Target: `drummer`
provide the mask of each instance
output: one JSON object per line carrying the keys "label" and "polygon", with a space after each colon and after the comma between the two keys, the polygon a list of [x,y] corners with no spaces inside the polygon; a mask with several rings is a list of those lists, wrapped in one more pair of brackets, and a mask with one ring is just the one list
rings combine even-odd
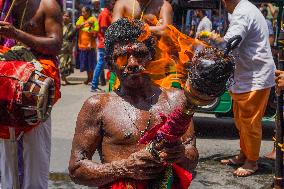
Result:
{"label": "drummer", "polygon": [[230,89],[230,93],[233,100],[233,110],[235,123],[240,135],[240,152],[236,157],[229,159],[225,159],[220,162],[223,164],[232,164],[241,166],[236,170],[234,171],[234,175],[241,177],[249,176],[256,172],[258,168],[257,162],[259,158],[259,154],[262,136],[262,130],[261,121],[265,111],[271,87],[274,85],[274,78],[275,66],[269,42],[269,32],[265,19],[259,10],[251,3],[247,0],[222,0],[225,8],[231,15],[230,25],[227,32],[223,38],[214,33],[209,37],[216,42],[223,43],[234,36],[239,35],[241,36],[243,40],[236,51],[236,65],[234,78],[234,82]]}
{"label": "drummer", "polygon": [[[31,0],[17,0],[10,15],[14,18],[9,18],[8,22],[0,21],[0,35],[3,40],[3,37],[10,39],[3,41],[3,44],[10,46],[18,42],[27,47],[38,59],[43,69],[44,74],[55,79],[55,97],[56,99],[60,98],[59,86],[60,86],[59,74],[55,57],[60,50],[62,41],[61,9],[59,4],[55,1],[43,0],[39,1]],[[19,149],[23,148],[22,154],[19,154],[19,165],[20,163],[19,172],[21,189],[48,189],[49,168],[51,143],[51,120],[50,118],[36,128],[29,128],[17,129],[16,131],[19,138]],[[13,186],[11,154],[11,143],[7,140],[0,140],[0,161],[1,183],[2,189],[11,189]],[[9,134],[8,129],[4,129],[0,126],[0,138],[9,139]],[[9,4],[8,0],[4,0],[4,5]],[[0,7],[4,12],[6,16],[5,8]],[[1,52],[6,48],[0,48]],[[11,22],[13,19],[14,23]]]}

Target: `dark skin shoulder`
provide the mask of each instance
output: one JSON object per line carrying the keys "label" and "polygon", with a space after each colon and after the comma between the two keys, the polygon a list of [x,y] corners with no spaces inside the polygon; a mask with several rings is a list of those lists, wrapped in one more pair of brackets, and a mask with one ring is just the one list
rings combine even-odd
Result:
{"label": "dark skin shoulder", "polygon": [[[62,17],[60,7],[56,0],[51,0],[29,1],[19,0],[15,5],[12,15],[13,15],[16,21],[13,25],[10,23],[4,21],[0,22],[0,35],[5,37],[12,38],[28,46],[34,51],[47,55],[57,55],[61,49],[62,39]],[[26,8],[26,12],[24,15],[23,13]],[[23,23],[21,21],[23,17]]]}
{"label": "dark skin shoulder", "polygon": [[[69,165],[70,176],[74,182],[90,186],[100,186],[114,181],[123,178],[139,179],[143,180],[148,179],[155,179],[164,169],[162,162],[159,161],[148,152],[145,145],[137,145],[140,136],[139,131],[144,130],[149,119],[149,112],[152,112],[151,121],[151,127],[157,124],[161,121],[158,115],[162,110],[164,114],[169,114],[174,108],[179,107],[181,103],[185,103],[185,98],[182,91],[173,89],[168,92],[163,91],[155,100],[155,104],[148,110],[139,109],[140,104],[132,104],[128,103],[130,99],[120,96],[115,93],[97,95],[90,98],[85,102],[78,116]],[[179,164],[186,169],[194,168],[196,165],[198,154],[194,144],[189,141],[189,138],[194,136],[192,129],[188,129],[181,144],[171,149],[164,149],[161,154],[161,161],[173,161]],[[102,164],[91,160],[95,150],[99,150]]]}

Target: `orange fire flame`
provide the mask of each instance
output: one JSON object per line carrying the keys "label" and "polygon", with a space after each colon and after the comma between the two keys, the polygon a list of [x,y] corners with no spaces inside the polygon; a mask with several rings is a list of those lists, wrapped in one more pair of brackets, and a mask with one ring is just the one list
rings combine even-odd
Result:
{"label": "orange fire flame", "polygon": [[[186,65],[193,57],[195,53],[205,47],[209,46],[199,40],[190,37],[182,33],[173,26],[169,24],[162,34],[159,39],[157,43],[156,55],[153,61],[149,63],[146,69],[147,73],[151,75],[153,82],[163,87],[168,88],[172,87],[173,83],[178,83],[182,88],[186,82],[187,76]],[[156,17],[151,21],[151,25],[156,25],[159,23]]]}
{"label": "orange fire flame", "polygon": [[[181,87],[183,87],[186,81],[187,77],[186,64],[190,62],[196,52],[208,46],[204,43],[198,39],[192,38],[182,33],[172,25],[168,25],[164,31],[162,36],[157,36],[157,44],[155,57],[152,61],[148,63],[144,73],[149,74],[153,82],[158,85],[165,88],[169,88],[173,86],[173,82],[177,84]],[[138,41],[142,42],[150,36],[151,34],[150,28],[148,24],[145,24],[143,30],[145,31],[138,37]],[[122,57],[117,60],[117,64],[120,66],[125,65],[127,59]],[[157,17],[151,20],[150,25],[155,25],[159,24]],[[118,84],[115,85],[118,86]]]}

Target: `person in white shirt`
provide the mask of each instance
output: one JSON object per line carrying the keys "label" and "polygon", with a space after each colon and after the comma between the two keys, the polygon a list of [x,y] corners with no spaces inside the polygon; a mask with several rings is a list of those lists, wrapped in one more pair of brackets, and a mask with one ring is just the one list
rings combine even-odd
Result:
{"label": "person in white shirt", "polygon": [[200,21],[197,27],[196,36],[198,36],[201,31],[210,31],[208,32],[212,31],[212,23],[210,19],[206,16],[206,14],[205,10],[198,9],[195,13],[196,15],[200,20]]}
{"label": "person in white shirt", "polygon": [[261,121],[266,108],[267,103],[270,91],[270,88],[274,86],[274,80],[275,66],[269,42],[269,33],[266,21],[259,9],[247,0],[222,0],[225,8],[232,15],[227,33],[223,38],[214,33],[209,37],[216,42],[222,43],[226,42],[231,38],[237,35],[242,36],[242,41],[239,46],[234,52],[236,59],[236,64],[234,78],[234,82],[230,88],[230,93],[233,100],[233,108],[235,124],[239,131],[240,137],[240,154],[234,158],[222,160],[221,163],[226,164],[233,164],[242,165],[238,169],[234,171],[234,175],[242,177],[251,175],[258,169],[257,160],[258,162],[262,135],[262,130]]}

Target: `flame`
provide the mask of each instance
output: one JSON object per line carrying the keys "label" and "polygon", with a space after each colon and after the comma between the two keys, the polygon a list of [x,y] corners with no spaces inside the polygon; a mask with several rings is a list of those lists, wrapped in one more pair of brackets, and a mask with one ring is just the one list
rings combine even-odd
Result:
{"label": "flame", "polygon": [[[157,42],[156,53],[154,59],[148,63],[144,72],[145,73],[149,74],[153,82],[158,85],[165,88],[169,88],[177,85],[183,88],[185,84],[188,74],[186,70],[186,66],[188,62],[190,62],[194,55],[196,53],[206,47],[208,47],[208,45],[198,39],[192,38],[184,34],[177,29],[172,25],[168,25],[164,31],[162,36],[156,36]],[[148,22],[143,27],[144,32],[139,36],[137,40],[141,42],[145,40],[151,35],[150,26],[161,24],[156,17],[152,17],[149,19],[144,19]],[[126,57],[122,57],[117,60],[117,64],[120,66],[123,66],[127,60]],[[118,79],[115,83],[114,90],[119,84]]]}
{"label": "flame", "polygon": [[[186,81],[187,77],[186,64],[191,61],[195,53],[204,48],[209,46],[204,43],[198,39],[192,38],[182,33],[172,25],[168,25],[163,34],[157,42],[157,46],[156,53],[154,60],[150,62],[146,68],[147,73],[150,74],[152,81],[157,84],[163,87],[168,88],[172,87],[174,83],[179,83],[180,86],[183,87]],[[159,23],[157,18],[153,19],[151,24],[155,23]]]}
{"label": "flame", "polygon": [[126,56],[121,56],[116,59],[116,63],[120,68],[126,65],[127,63],[127,56],[125,55]]}

